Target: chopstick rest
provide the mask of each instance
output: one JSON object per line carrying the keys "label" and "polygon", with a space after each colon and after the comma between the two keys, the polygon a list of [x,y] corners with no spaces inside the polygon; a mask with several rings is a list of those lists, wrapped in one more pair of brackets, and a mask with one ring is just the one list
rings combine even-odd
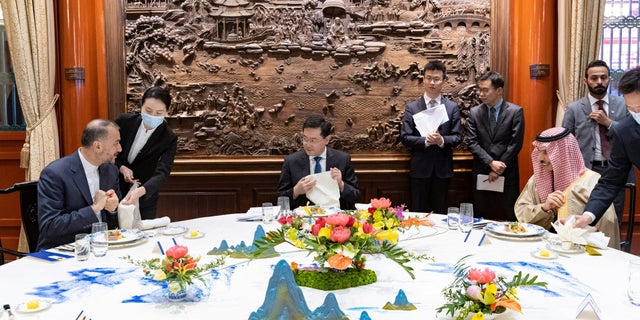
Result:
{"label": "chopstick rest", "polygon": [[589,255],[596,256],[601,256],[602,254],[598,251],[596,250],[592,247],[588,245],[585,245],[585,250]]}

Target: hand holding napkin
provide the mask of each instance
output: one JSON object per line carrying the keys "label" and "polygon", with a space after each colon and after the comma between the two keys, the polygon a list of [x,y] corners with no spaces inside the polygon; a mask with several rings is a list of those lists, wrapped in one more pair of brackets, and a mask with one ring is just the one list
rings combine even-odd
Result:
{"label": "hand holding napkin", "polygon": [[[119,202],[117,210],[118,218],[118,222],[119,228],[124,229],[133,229],[137,228],[139,223],[141,219],[139,208],[139,202],[137,201],[133,204],[127,205],[123,204],[124,198]],[[134,183],[130,189],[128,194],[135,190],[138,186]]]}
{"label": "hand holding napkin", "polygon": [[315,180],[316,184],[313,189],[306,193],[307,198],[317,205],[329,207],[332,206],[338,208],[340,207],[340,190],[337,181],[331,178],[331,171],[326,171],[324,172],[310,175],[309,177]]}
{"label": "hand holding napkin", "polygon": [[141,230],[145,230],[157,228],[162,227],[169,225],[171,221],[169,217],[165,216],[163,217],[154,219],[142,220],[139,222],[138,227]]}
{"label": "hand holding napkin", "polygon": [[569,241],[576,244],[584,245],[588,245],[599,248],[606,248],[609,242],[609,237],[605,236],[602,232],[597,232],[584,228],[574,228],[575,220],[575,216],[573,215],[568,218],[564,224],[557,221],[551,224],[556,231],[561,241]]}

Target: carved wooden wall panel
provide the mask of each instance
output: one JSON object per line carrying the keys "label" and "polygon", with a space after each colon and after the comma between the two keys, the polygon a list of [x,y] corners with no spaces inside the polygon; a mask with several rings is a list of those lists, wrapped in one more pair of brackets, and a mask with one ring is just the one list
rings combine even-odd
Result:
{"label": "carved wooden wall panel", "polygon": [[445,95],[458,102],[465,116],[469,107],[477,103],[473,80],[475,76],[489,68],[490,44],[490,1],[376,0],[356,1],[330,0],[322,1],[172,0],[127,0],[125,4],[126,19],[125,38],[128,111],[138,110],[141,93],[150,85],[164,85],[171,89],[173,100],[168,121],[180,137],[178,158],[217,158],[222,156],[287,154],[300,148],[300,125],[310,113],[324,113],[335,126],[334,147],[356,154],[406,152],[399,140],[400,119],[405,105],[423,94],[420,70],[429,59],[442,60],[448,66],[449,76],[444,87]]}

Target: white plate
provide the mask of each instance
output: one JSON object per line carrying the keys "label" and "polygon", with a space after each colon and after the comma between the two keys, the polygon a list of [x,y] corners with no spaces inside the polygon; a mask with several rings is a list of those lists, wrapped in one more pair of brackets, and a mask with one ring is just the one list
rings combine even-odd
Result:
{"label": "white plate", "polygon": [[41,311],[48,309],[51,305],[52,304],[48,301],[44,300],[40,300],[40,302],[38,308],[30,309],[27,308],[27,302],[22,303],[17,306],[16,310],[17,312],[24,313],[33,313]]}
{"label": "white plate", "polygon": [[192,233],[189,230],[183,237],[187,239],[196,239],[204,237],[206,233],[199,231],[197,231],[197,234],[195,236],[190,234]]}
{"label": "white plate", "polygon": [[[133,242],[141,239],[145,237],[145,233],[139,230],[135,229],[129,230],[122,229],[118,231],[120,231],[122,235],[120,239],[114,240],[109,240],[109,245],[117,245],[125,243]],[[116,230],[110,230],[107,232],[113,232]]]}
{"label": "white plate", "polygon": [[[326,216],[340,212],[340,209],[332,206],[330,207],[307,206],[302,207],[299,207],[293,210],[298,215],[307,216],[309,215],[305,209],[307,207],[311,210],[314,217],[322,217]],[[320,208],[322,212],[318,213],[313,213],[318,208]]]}
{"label": "white plate", "polygon": [[523,237],[517,237],[504,235],[492,232],[485,228],[485,234],[491,237],[503,240],[514,241],[540,241],[546,238],[547,237],[546,233],[540,235]]}
{"label": "white plate", "polygon": [[525,228],[526,232],[522,233],[513,233],[509,231],[505,230],[505,225],[509,225],[509,222],[495,222],[487,224],[486,229],[487,230],[500,235],[511,237],[525,237],[538,236],[542,235],[548,231],[540,226],[534,224],[522,223],[519,224]]}
{"label": "white plate", "polygon": [[562,245],[559,243],[550,242],[545,246],[549,249],[560,253],[571,254],[577,254],[585,252],[585,250],[584,246],[576,244],[572,244],[571,248],[567,249],[562,248]]}
{"label": "white plate", "polygon": [[188,231],[188,228],[183,226],[177,226],[179,225],[174,226],[170,226],[172,225],[168,226],[159,230],[160,233],[164,235],[178,235],[184,233]]}
{"label": "white plate", "polygon": [[545,259],[547,260],[556,259],[558,258],[558,254],[556,252],[548,250],[549,254],[549,256],[543,256],[540,254],[540,250],[535,250],[531,252],[531,254],[532,256],[540,259]]}

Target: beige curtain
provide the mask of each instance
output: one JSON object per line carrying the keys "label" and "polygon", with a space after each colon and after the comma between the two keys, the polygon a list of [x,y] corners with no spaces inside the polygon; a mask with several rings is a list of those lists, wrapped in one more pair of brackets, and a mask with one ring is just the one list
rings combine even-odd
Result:
{"label": "beige curtain", "polygon": [[590,61],[598,58],[600,49],[604,14],[605,0],[565,0],[558,2],[558,69],[559,85],[558,96],[559,102],[556,117],[556,125],[561,126],[567,104],[578,99],[586,94],[586,87],[583,82],[585,68]]}
{"label": "beige curtain", "polygon": [[[26,181],[37,180],[42,169],[50,162],[59,157],[59,146],[57,122],[54,108],[58,95],[54,95],[55,71],[55,39],[53,19],[53,0],[0,0],[3,12],[4,22],[14,70],[18,94],[27,126],[26,140],[21,155],[21,167],[26,168]],[[22,231],[18,250],[29,251]]]}

